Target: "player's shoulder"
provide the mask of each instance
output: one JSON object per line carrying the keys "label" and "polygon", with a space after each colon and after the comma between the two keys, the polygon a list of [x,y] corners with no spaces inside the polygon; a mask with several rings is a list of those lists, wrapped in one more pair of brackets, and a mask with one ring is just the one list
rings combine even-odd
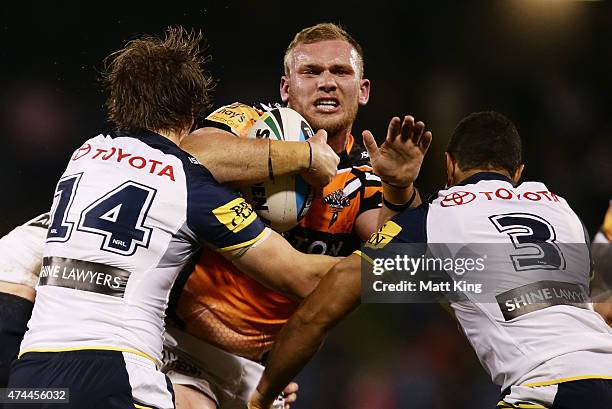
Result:
{"label": "player's shoulder", "polygon": [[252,125],[257,121],[264,110],[262,104],[250,105],[239,102],[235,102],[230,104],[221,106],[209,114],[202,123],[202,127],[215,127],[232,133],[237,136],[245,137]]}
{"label": "player's shoulder", "polygon": [[48,212],[40,215],[16,227],[0,239],[4,243],[9,241],[15,243],[26,246],[32,244],[38,245],[44,241],[50,221],[50,216]]}
{"label": "player's shoulder", "polygon": [[340,174],[347,173],[361,181],[363,185],[381,185],[380,177],[375,174],[370,162],[369,156],[366,150],[361,146],[355,143],[350,152],[341,154],[341,160],[338,167],[338,173]]}
{"label": "player's shoulder", "polygon": [[375,233],[370,238],[367,243],[371,247],[379,248],[388,243],[427,243],[427,233],[426,224],[429,207],[429,203],[425,202],[415,208],[408,209],[394,216],[389,220]]}
{"label": "player's shoulder", "polygon": [[29,226],[42,229],[47,230],[50,224],[50,212],[46,212],[42,214],[37,216],[23,224],[23,226]]}
{"label": "player's shoulder", "polygon": [[407,209],[391,218],[392,221],[401,227],[403,237],[405,242],[427,242],[427,222],[430,206],[430,201],[425,201],[418,206],[414,208]]}
{"label": "player's shoulder", "polygon": [[357,168],[365,166],[367,167],[370,166],[370,159],[369,155],[367,151],[361,142],[351,135],[350,135],[347,143],[346,150],[340,153],[340,162],[339,167],[346,168]]}
{"label": "player's shoulder", "polygon": [[360,180],[361,184],[364,186],[382,186],[381,180],[379,176],[375,174],[373,168],[367,163],[350,167],[346,171],[353,177]]}
{"label": "player's shoulder", "polygon": [[[208,168],[201,163],[193,156],[188,153],[183,151],[183,156],[182,158],[188,192],[188,196],[193,198],[198,197],[201,199],[205,199],[208,195],[214,195],[219,189],[228,190],[232,190],[222,186],[214,177]],[[190,202],[194,202],[192,199]]]}
{"label": "player's shoulder", "polygon": [[38,280],[38,273],[43,254],[43,249],[49,223],[49,213],[44,213],[23,224],[16,227],[11,231],[0,239],[0,281],[25,285],[29,286],[33,288]]}

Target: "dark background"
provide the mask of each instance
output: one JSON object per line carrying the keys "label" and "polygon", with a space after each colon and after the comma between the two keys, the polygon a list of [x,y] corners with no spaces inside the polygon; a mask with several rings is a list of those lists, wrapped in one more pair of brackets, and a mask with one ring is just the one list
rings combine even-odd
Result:
{"label": "dark background", "polygon": [[[426,122],[434,134],[434,141],[417,185],[427,194],[444,184],[443,151],[456,122],[472,111],[495,109],[512,118],[524,140],[526,169],[524,178],[542,180],[551,190],[567,199],[592,234],[597,230],[612,194],[612,121],[610,117],[612,93],[612,9],[607,3],[592,1],[534,0],[467,2],[395,2],[380,0],[373,2],[257,2],[137,3],[22,2],[2,6],[0,45],[0,128],[5,152],[1,162],[3,189],[0,234],[50,208],[53,189],[72,151],[86,139],[108,128],[103,109],[104,95],[98,91],[96,80],[104,57],[138,35],[160,33],[171,23],[204,30],[212,58],[207,67],[218,80],[214,105],[234,102],[277,101],[284,49],[298,30],[325,20],[342,24],[364,46],[366,75],[372,82],[371,102],[361,110],[353,134],[369,128],[382,140],[390,117],[409,113]],[[295,408],[493,408],[498,391],[488,379],[466,341],[459,335],[451,318],[435,306],[393,305],[368,305],[336,329],[323,350],[300,378],[302,383],[301,403]]]}

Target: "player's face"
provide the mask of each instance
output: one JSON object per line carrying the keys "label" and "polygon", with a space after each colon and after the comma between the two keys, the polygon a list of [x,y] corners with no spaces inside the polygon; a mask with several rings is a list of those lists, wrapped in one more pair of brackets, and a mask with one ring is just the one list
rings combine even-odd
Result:
{"label": "player's face", "polygon": [[361,79],[361,71],[357,52],[348,42],[341,40],[328,40],[310,44],[298,44],[293,50],[289,64],[289,76],[283,76],[281,80],[281,98],[291,108],[303,115],[314,130],[325,129],[330,137],[343,132],[349,132],[355,119],[359,105],[365,105],[369,98],[370,81],[366,79]]}

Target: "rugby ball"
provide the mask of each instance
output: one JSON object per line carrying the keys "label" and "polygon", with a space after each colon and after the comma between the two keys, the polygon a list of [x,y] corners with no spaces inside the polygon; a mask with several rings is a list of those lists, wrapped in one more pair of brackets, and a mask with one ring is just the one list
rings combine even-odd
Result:
{"label": "rugby ball", "polygon": [[[273,229],[279,232],[284,232],[297,225],[309,210],[312,200],[312,188],[298,175],[293,176],[275,177],[274,181],[269,181],[242,189],[242,193],[245,198],[253,207],[262,220]],[[280,107],[265,112],[253,125],[248,134],[248,138],[268,138],[284,141],[305,141],[315,133],[304,118],[297,112],[289,108]]]}

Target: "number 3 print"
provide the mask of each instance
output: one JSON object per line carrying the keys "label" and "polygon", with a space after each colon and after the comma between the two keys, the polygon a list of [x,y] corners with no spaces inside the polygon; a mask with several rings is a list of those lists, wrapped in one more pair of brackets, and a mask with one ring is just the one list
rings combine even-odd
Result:
{"label": "number 3 print", "polygon": [[565,260],[559,246],[555,243],[556,235],[554,228],[548,221],[537,215],[526,213],[511,213],[507,214],[495,215],[488,217],[499,232],[507,234],[510,238],[515,248],[522,251],[511,255],[512,262],[516,271],[522,271],[539,269],[556,270],[563,270],[565,267]]}

